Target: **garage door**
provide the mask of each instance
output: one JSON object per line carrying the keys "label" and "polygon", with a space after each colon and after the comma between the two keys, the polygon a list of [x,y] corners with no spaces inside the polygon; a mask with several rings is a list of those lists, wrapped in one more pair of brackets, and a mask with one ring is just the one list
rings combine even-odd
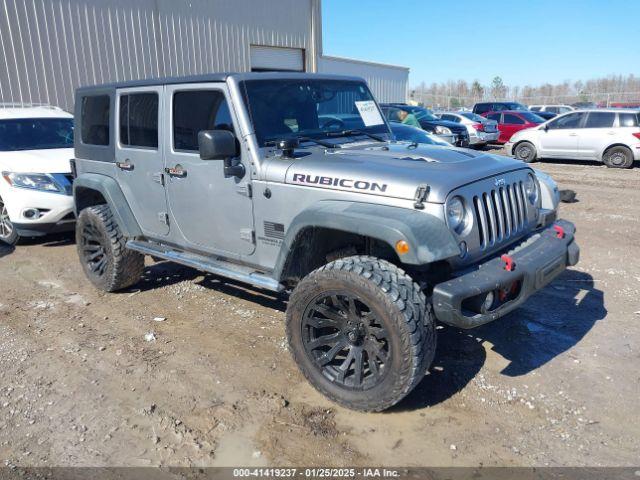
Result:
{"label": "garage door", "polygon": [[251,57],[251,67],[252,71],[304,71],[304,49],[273,47],[269,46],[251,45],[250,49]]}

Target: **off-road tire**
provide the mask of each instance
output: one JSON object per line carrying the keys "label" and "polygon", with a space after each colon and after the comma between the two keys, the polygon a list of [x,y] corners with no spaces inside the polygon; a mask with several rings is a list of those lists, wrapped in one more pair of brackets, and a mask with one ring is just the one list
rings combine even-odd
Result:
{"label": "off-road tire", "polygon": [[535,147],[532,143],[527,141],[522,142],[517,144],[514,150],[514,157],[526,163],[531,163],[537,160],[537,152]]}
{"label": "off-road tire", "polygon": [[[436,346],[436,334],[434,316],[425,296],[418,285],[401,269],[387,261],[368,256],[352,256],[336,260],[321,267],[306,276],[296,287],[290,297],[286,315],[286,332],[290,350],[299,368],[308,381],[321,393],[338,404],[350,409],[364,411],[382,411],[394,405],[406,396],[423,378],[434,357]],[[369,307],[374,316],[379,316],[388,337],[389,350],[383,378],[369,388],[348,388],[329,378],[308,351],[304,341],[303,325],[309,308],[321,299],[337,292],[345,292]],[[371,354],[368,354],[368,370],[371,375]]]}
{"label": "off-road tire", "polygon": [[[81,264],[86,276],[94,286],[104,291],[111,292],[126,288],[138,282],[142,275],[144,267],[144,255],[125,248],[126,241],[119,228],[108,205],[99,205],[86,208],[80,212],[76,225],[76,239],[77,249]],[[98,259],[89,259],[100,252]],[[96,268],[97,262],[101,262],[100,267]]]}
{"label": "off-road tire", "polygon": [[615,146],[606,150],[603,155],[603,161],[605,165],[609,168],[632,168],[634,161],[632,152],[628,148],[621,146]]}
{"label": "off-road tire", "polygon": [[10,222],[3,199],[0,197],[0,216],[3,218],[0,218],[0,242],[3,242],[12,246],[16,245],[19,241],[20,237],[14,225]]}

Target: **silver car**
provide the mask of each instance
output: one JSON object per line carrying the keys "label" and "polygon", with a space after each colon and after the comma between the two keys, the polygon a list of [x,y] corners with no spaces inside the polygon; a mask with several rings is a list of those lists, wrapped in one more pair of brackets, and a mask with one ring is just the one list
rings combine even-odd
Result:
{"label": "silver car", "polygon": [[481,146],[498,140],[499,134],[497,122],[488,119],[472,112],[461,111],[459,112],[448,112],[437,115],[442,119],[462,124],[467,128],[469,135],[469,144],[472,146]]}

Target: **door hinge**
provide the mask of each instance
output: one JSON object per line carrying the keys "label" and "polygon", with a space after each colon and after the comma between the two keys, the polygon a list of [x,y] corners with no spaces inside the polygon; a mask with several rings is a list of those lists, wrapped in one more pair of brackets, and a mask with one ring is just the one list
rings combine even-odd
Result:
{"label": "door hinge", "polygon": [[163,186],[165,185],[164,178],[164,174],[161,172],[157,172],[153,174],[153,181]]}
{"label": "door hinge", "polygon": [[169,225],[169,217],[167,212],[159,212],[158,215],[158,220],[166,225]]}
{"label": "door hinge", "polygon": [[250,183],[245,183],[247,184],[240,185],[235,188],[238,193],[248,197],[248,198],[252,198],[252,187]]}
{"label": "door hinge", "polygon": [[255,243],[255,231],[252,229],[241,229],[240,232],[240,238],[245,241],[249,242],[253,244]]}

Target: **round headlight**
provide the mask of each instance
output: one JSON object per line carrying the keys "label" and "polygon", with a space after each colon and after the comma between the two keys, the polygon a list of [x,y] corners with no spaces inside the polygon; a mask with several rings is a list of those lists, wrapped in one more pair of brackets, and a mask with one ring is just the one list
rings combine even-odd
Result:
{"label": "round headlight", "polygon": [[532,174],[529,174],[524,184],[525,192],[529,201],[533,205],[535,205],[538,199],[538,189],[536,181]]}
{"label": "round headlight", "polygon": [[463,201],[459,196],[454,196],[456,197],[451,198],[447,204],[446,209],[447,220],[450,228],[458,233],[459,233],[464,229],[465,213],[465,207]]}

